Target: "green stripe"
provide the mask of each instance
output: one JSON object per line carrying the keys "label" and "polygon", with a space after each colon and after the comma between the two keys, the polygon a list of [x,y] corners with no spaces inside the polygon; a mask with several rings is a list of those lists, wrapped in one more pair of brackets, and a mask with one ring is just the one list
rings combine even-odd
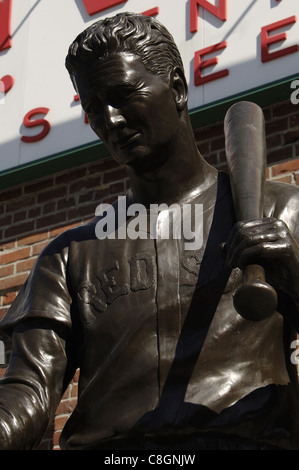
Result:
{"label": "green stripe", "polygon": [[[0,172],[0,190],[4,189],[43,177],[51,174],[95,161],[109,155],[108,151],[104,145],[98,141],[75,148],[11,169]],[[284,79],[273,82],[265,86],[255,88],[243,93],[236,94],[229,97],[191,110],[189,114],[193,128],[197,128],[223,120],[226,113],[230,106],[236,102],[242,100],[247,100],[252,101],[263,107],[286,100],[290,97],[293,90],[290,87],[291,82],[299,76],[294,75]]]}

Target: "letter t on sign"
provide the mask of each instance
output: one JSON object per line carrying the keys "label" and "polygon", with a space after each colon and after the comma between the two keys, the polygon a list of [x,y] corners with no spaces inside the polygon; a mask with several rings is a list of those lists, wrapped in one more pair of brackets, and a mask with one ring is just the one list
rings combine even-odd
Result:
{"label": "letter t on sign", "polygon": [[11,47],[12,46],[11,37],[11,16],[12,4],[12,0],[4,0],[0,1],[0,51],[2,51]]}
{"label": "letter t on sign", "polygon": [[91,15],[95,14],[101,11],[103,11],[109,8],[122,3],[124,3],[128,0],[83,0],[86,9],[88,14]]}

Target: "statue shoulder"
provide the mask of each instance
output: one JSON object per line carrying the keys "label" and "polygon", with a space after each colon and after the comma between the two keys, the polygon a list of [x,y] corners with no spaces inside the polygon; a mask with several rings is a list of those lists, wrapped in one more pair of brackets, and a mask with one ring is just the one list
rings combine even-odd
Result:
{"label": "statue shoulder", "polygon": [[286,183],[271,181],[266,181],[265,187],[264,206],[264,217],[274,217],[284,221],[288,226],[291,232],[299,239],[299,218],[298,214],[299,200],[299,186]]}

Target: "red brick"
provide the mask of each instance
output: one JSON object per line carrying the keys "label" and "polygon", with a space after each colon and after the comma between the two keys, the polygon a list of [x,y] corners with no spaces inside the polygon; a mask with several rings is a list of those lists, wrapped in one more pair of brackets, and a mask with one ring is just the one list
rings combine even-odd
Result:
{"label": "red brick", "polygon": [[74,222],[76,223],[61,226],[57,228],[51,230],[50,233],[50,237],[53,238],[64,232],[68,230],[76,227],[81,224],[77,223],[79,222]]}
{"label": "red brick", "polygon": [[298,140],[299,140],[299,127],[291,129],[285,133],[284,134],[284,144],[287,144],[295,142]]}
{"label": "red brick", "polygon": [[284,119],[274,120],[276,121],[271,121],[265,125],[266,133],[268,135],[279,133],[280,133],[288,129],[288,119],[286,118],[282,118]]}
{"label": "red brick", "polygon": [[7,253],[0,255],[0,264],[6,264],[14,262],[18,260],[25,259],[29,257],[30,255],[30,247],[20,249],[16,249]]}
{"label": "red brick", "polygon": [[291,175],[287,175],[289,176],[282,176],[275,179],[275,181],[276,181],[287,183],[291,183],[292,182],[292,178]]}
{"label": "red brick", "polygon": [[14,266],[12,265],[6,265],[2,267],[0,267],[0,278],[9,276],[13,274],[14,270]]}
{"label": "red brick", "polygon": [[109,194],[115,194],[119,195],[123,194],[125,190],[124,187],[124,181],[118,181],[120,182],[113,183],[109,186],[108,190]]}
{"label": "red brick", "polygon": [[108,183],[122,179],[127,176],[126,170],[125,169],[121,167],[121,168],[109,172],[105,172],[103,176],[103,182],[104,184]]}
{"label": "red brick", "polygon": [[43,207],[42,211],[43,215],[55,212],[56,204],[55,200],[50,202],[45,204]]}
{"label": "red brick", "polygon": [[1,367],[0,370],[0,378],[3,378],[5,374],[7,368],[5,367]]}
{"label": "red brick", "polygon": [[292,160],[278,164],[272,167],[272,176],[275,176],[280,175],[283,173],[293,172],[294,171],[299,170],[299,159],[294,159],[296,160]]}
{"label": "red brick", "polygon": [[41,208],[39,207],[34,207],[28,211],[28,218],[37,218],[41,213]]}
{"label": "red brick", "polygon": [[86,174],[86,169],[85,167],[83,168],[75,169],[75,170],[68,172],[65,173],[56,177],[55,182],[56,185],[65,184],[80,178],[83,178]]}
{"label": "red brick", "polygon": [[53,435],[53,450],[55,450],[59,449],[59,442],[60,434],[62,433],[58,432],[54,432]]}
{"label": "red brick", "polygon": [[225,148],[225,144],[224,137],[219,137],[219,138],[211,140],[211,151],[213,151],[223,149]]}
{"label": "red brick", "polygon": [[46,232],[39,232],[41,233],[36,233],[20,239],[17,241],[18,246],[29,245],[42,241],[48,238],[48,233]]}
{"label": "red brick", "polygon": [[56,416],[55,418],[54,427],[55,431],[61,431],[65,425],[68,419],[68,416],[66,415],[62,416]]}
{"label": "red brick", "polygon": [[16,297],[17,293],[15,292],[10,292],[6,293],[3,297],[3,305],[8,305],[12,303]]}
{"label": "red brick", "polygon": [[22,224],[18,225],[14,224],[5,230],[5,237],[9,239],[10,238],[34,231],[35,220],[30,220],[32,221],[27,221]]}
{"label": "red brick", "polygon": [[58,225],[59,225],[63,222],[65,222],[67,215],[66,211],[63,212],[42,217],[36,220],[36,228],[38,229],[47,227],[48,228],[52,228]]}
{"label": "red brick", "polygon": [[290,102],[292,101],[288,101],[283,103],[278,106],[273,108],[273,117],[279,117],[284,115],[293,114],[294,112],[294,105]]}
{"label": "red brick", "polygon": [[16,270],[17,273],[31,271],[35,263],[35,261],[36,259],[31,257],[27,260],[21,261],[17,263]]}
{"label": "red brick", "polygon": [[79,381],[80,373],[80,369],[77,369],[74,375],[72,382],[74,383],[78,383]]}
{"label": "red brick", "polygon": [[197,141],[196,143],[199,151],[202,155],[206,155],[210,153],[210,141],[200,142],[202,141]]}
{"label": "red brick", "polygon": [[15,247],[15,242],[6,242],[0,245],[0,251],[7,250]]}
{"label": "red brick", "polygon": [[[82,204],[84,204],[88,202],[92,202],[93,200],[94,192],[93,190],[83,194],[81,194],[79,198],[79,205]],[[75,205],[74,206],[75,208]]]}
{"label": "red brick", "polygon": [[107,171],[115,169],[117,169],[121,166],[112,158],[102,160],[91,165],[88,170],[88,174],[91,175],[101,174]]}
{"label": "red brick", "polygon": [[47,179],[49,180],[45,180],[33,183],[25,186],[24,190],[25,194],[32,193],[37,193],[53,186],[53,179]]}
{"label": "red brick", "polygon": [[46,241],[37,244],[32,247],[32,254],[33,256],[38,255],[42,252],[45,247],[49,244],[50,240],[48,238]]}
{"label": "red brick", "polygon": [[98,175],[97,177],[91,178],[92,177],[85,178],[81,180],[76,181],[70,185],[69,191],[72,194],[82,191],[86,191],[90,189],[91,188],[97,188],[100,184],[100,179]]}
{"label": "red brick", "polygon": [[26,208],[31,208],[35,203],[35,196],[31,196],[29,197],[24,197],[20,199],[19,198],[17,202],[7,204],[6,209],[7,207],[7,212],[13,212],[17,209]]}
{"label": "red brick", "polygon": [[88,216],[88,218],[96,216],[95,215],[95,210],[97,206],[96,202],[93,204],[89,204],[69,211],[68,215],[68,219],[71,220],[80,219],[84,218],[85,220]]}
{"label": "red brick", "polygon": [[70,198],[63,199],[57,202],[57,208],[58,212],[60,210],[69,208],[74,207],[76,206],[76,202],[74,197],[70,197]]}
{"label": "red brick", "polygon": [[195,128],[194,133],[196,140],[201,141],[206,141],[214,138],[219,136],[224,133],[223,127],[223,123],[221,122],[211,126],[207,126],[203,128],[196,129]]}
{"label": "red brick", "polygon": [[293,154],[293,151],[292,146],[288,146],[277,149],[278,150],[269,151],[267,156],[267,160],[268,164],[278,162],[283,160],[292,158]]}
{"label": "red brick", "polygon": [[65,415],[66,414],[71,413],[74,409],[77,403],[77,398],[71,398],[67,400],[62,400],[59,405],[56,411],[56,416],[60,415],[61,414]]}
{"label": "red brick", "polygon": [[290,118],[290,128],[299,126],[299,107],[297,108],[298,110],[297,114],[293,114]]}
{"label": "red brick", "polygon": [[67,193],[67,188],[65,185],[64,187],[56,188],[50,191],[42,192],[37,196],[37,202],[40,203],[46,202],[53,199],[56,200],[59,198],[65,197]]}
{"label": "red brick", "polygon": [[0,308],[0,320],[3,318],[9,309],[10,308],[6,307],[4,308]]}
{"label": "red brick", "polygon": [[266,144],[268,151],[271,149],[279,147],[281,147],[282,142],[282,138],[281,134],[275,134],[266,137]]}
{"label": "red brick", "polygon": [[24,221],[26,218],[26,211],[22,210],[24,211],[15,212],[13,215],[13,223],[18,223],[16,222]]}
{"label": "red brick", "polygon": [[0,218],[0,224],[3,228],[3,226],[7,226],[12,224],[12,214],[7,214],[9,215],[4,215],[4,216]]}
{"label": "red brick", "polygon": [[23,285],[25,282],[28,276],[27,274],[18,274],[18,275],[2,279],[1,280],[0,289],[3,291],[13,288],[17,288]]}
{"label": "red brick", "polygon": [[17,188],[3,192],[1,194],[1,200],[3,201],[7,201],[13,199],[15,199],[21,197],[22,193],[22,191],[21,187],[19,188]]}

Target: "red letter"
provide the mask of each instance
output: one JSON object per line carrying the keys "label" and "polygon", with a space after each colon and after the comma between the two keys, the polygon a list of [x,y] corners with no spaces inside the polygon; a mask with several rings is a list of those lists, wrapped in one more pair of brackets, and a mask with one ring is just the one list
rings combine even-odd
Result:
{"label": "red letter", "polygon": [[10,48],[12,46],[11,37],[11,18],[12,0],[4,0],[0,1],[0,51]]}
{"label": "red letter", "polygon": [[[89,121],[86,113],[84,113],[84,122],[87,124],[89,124]],[[74,97],[74,100],[75,102],[80,101],[80,98],[78,94],[77,93]]]}
{"label": "red letter", "polygon": [[88,14],[92,15],[116,5],[123,3],[124,3],[128,0],[83,0],[86,9]]}
{"label": "red letter", "polygon": [[43,119],[37,119],[33,121],[31,121],[31,119],[34,115],[39,114],[47,114],[50,108],[46,108],[42,107],[40,108],[36,108],[28,112],[25,116],[23,120],[23,122],[24,126],[30,128],[38,126],[43,126],[43,130],[38,134],[34,136],[22,136],[21,139],[22,141],[27,143],[36,142],[44,138],[49,132],[51,127],[49,122],[47,120]]}
{"label": "red letter", "polygon": [[149,10],[147,10],[141,13],[144,15],[147,16],[155,16],[159,14],[159,7],[155,7]]}
{"label": "red letter", "polygon": [[203,84],[223,77],[229,74],[228,68],[221,71],[213,73],[203,77],[201,72],[203,69],[218,63],[218,58],[216,57],[203,61],[202,58],[204,55],[223,49],[227,47],[227,41],[222,42],[208,47],[195,52],[194,61],[194,80],[195,86],[199,86]]}
{"label": "red letter", "polygon": [[14,83],[14,79],[13,77],[9,75],[5,75],[0,79],[0,83],[2,83],[2,90],[5,94],[13,87]]}
{"label": "red letter", "polygon": [[287,39],[287,33],[281,33],[271,37],[270,38],[268,33],[274,30],[282,27],[296,22],[296,16],[292,16],[285,19],[263,27],[261,29],[261,54],[262,62],[264,63],[298,51],[299,48],[297,44],[271,53],[269,51],[269,45],[282,41]]}
{"label": "red letter", "polygon": [[200,5],[214,15],[223,21],[226,21],[227,15],[226,0],[219,0],[219,7],[210,4],[207,0],[190,0],[190,32],[195,33],[198,29],[198,11],[197,6]]}

